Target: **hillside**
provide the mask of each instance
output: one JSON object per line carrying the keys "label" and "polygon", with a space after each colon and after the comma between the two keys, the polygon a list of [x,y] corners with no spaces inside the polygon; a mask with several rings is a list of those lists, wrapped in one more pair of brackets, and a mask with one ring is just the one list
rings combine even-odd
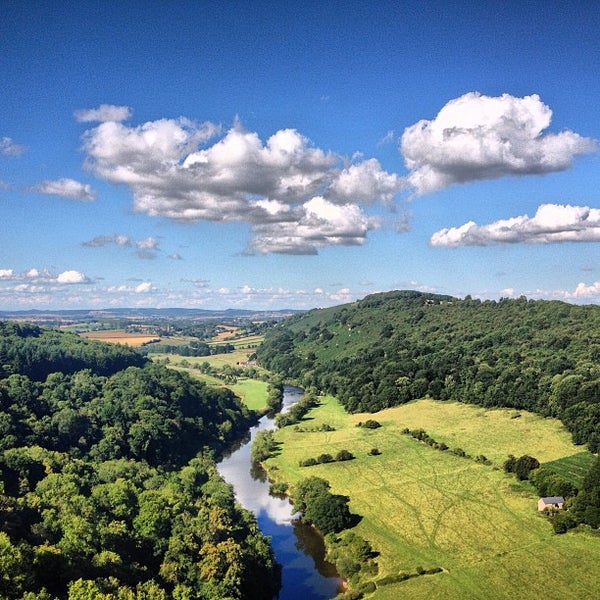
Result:
{"label": "hillside", "polygon": [[490,407],[508,407],[559,418],[571,433],[576,444],[586,444],[595,453],[600,445],[600,307],[572,305],[556,301],[532,301],[525,298],[482,301],[408,291],[395,291],[370,296],[351,304],[316,310],[289,318],[269,331],[257,353],[260,363],[267,368],[300,383],[335,395],[349,412],[373,412],[427,396],[442,400],[455,400]]}

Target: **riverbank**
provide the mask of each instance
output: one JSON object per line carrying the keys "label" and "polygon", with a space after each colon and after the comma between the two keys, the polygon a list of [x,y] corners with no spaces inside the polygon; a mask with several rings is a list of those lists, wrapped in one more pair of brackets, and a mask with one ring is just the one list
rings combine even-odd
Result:
{"label": "riverbank", "polygon": [[[329,600],[339,592],[341,583],[331,564],[324,561],[325,551],[322,538],[311,528],[303,525],[293,518],[291,505],[288,499],[272,496],[269,492],[269,482],[264,471],[253,467],[250,455],[252,443],[258,432],[275,428],[273,419],[265,415],[251,431],[244,443],[217,465],[220,475],[233,486],[236,498],[242,506],[254,513],[261,531],[270,538],[277,562],[282,565],[282,586],[278,600],[294,600],[300,598],[315,600]],[[284,408],[297,402],[303,393],[300,389],[286,386],[284,392]]]}

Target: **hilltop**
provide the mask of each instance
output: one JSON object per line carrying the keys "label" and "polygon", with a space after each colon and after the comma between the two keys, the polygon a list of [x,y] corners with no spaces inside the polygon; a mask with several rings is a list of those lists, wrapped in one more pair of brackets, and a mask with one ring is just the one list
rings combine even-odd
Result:
{"label": "hilltop", "polygon": [[287,319],[270,330],[257,354],[262,365],[309,388],[315,388],[335,395],[349,412],[373,412],[427,396],[435,399],[460,401],[484,406],[522,409],[561,419],[577,444],[586,443],[594,453],[600,445],[600,306],[577,306],[557,301],[529,300],[525,298],[485,301],[409,291],[395,291],[368,296],[354,303],[310,311]]}

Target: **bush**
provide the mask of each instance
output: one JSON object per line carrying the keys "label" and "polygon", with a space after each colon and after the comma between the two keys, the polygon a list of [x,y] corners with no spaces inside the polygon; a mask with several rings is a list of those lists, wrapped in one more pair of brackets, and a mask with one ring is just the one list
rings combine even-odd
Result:
{"label": "bush", "polygon": [[317,459],[316,459],[318,463],[323,464],[334,462],[334,459],[332,455],[328,453],[324,453],[320,455],[319,455]]}
{"label": "bush", "polygon": [[380,455],[381,453],[381,451],[377,448],[373,448],[369,451],[369,455],[374,456]]}
{"label": "bush", "polygon": [[339,451],[336,455],[335,460],[338,461],[345,461],[354,459],[354,455],[349,451],[345,449]]}
{"label": "bush", "polygon": [[308,467],[316,465],[318,462],[316,459],[311,457],[303,460],[299,461],[299,466],[302,467]]}

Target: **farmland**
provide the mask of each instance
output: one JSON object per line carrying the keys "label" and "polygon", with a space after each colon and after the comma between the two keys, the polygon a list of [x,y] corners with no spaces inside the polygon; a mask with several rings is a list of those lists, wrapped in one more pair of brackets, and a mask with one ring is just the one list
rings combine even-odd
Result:
{"label": "farmland", "polygon": [[148,335],[144,335],[136,333],[130,333],[120,330],[108,330],[104,331],[100,331],[81,333],[81,337],[94,340],[117,344],[126,345],[132,347],[140,347],[150,343],[159,342],[160,338],[156,336]]}
{"label": "farmland", "polygon": [[[444,568],[441,574],[422,576],[379,587],[373,596],[378,599],[409,598],[592,598],[600,588],[600,575],[594,567],[600,559],[600,538],[581,530],[558,537],[546,519],[537,513],[534,487],[504,473],[500,466],[508,454],[530,453],[544,463],[559,464],[567,475],[593,457],[571,442],[569,434],[558,421],[508,409],[489,410],[456,403],[421,400],[373,414],[348,415],[333,397],[324,397],[321,405],[309,413],[301,429],[314,429],[325,422],[335,430],[326,432],[300,432],[289,426],[277,432],[277,439],[283,442],[281,454],[266,461],[271,476],[291,482],[313,475],[329,480],[334,492],[350,496],[350,509],[361,517],[355,533],[368,540],[377,552],[380,571],[376,579],[438,567]],[[406,428],[424,428],[432,437],[454,449],[458,445],[470,456],[486,455],[491,465],[435,449],[401,433]],[[323,453],[335,454],[343,448],[353,452],[355,460],[300,468],[299,461]],[[383,426],[374,430],[356,426],[367,419],[375,419]],[[369,454],[374,447],[382,453],[376,457]]]}

